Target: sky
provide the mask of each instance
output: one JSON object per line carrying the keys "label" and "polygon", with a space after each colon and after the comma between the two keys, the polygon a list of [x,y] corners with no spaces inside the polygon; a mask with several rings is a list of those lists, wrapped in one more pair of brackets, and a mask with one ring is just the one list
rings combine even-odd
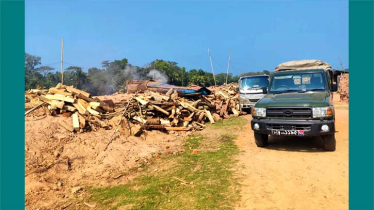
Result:
{"label": "sky", "polygon": [[53,1],[41,0],[26,0],[25,13],[25,51],[30,54],[40,56],[42,60],[42,65],[48,65],[60,70],[61,50],[61,38],[64,37],[64,67],[71,65],[81,66],[86,71],[91,67],[100,67],[103,60],[119,60],[126,57],[131,65],[144,66],[156,59],[174,61],[188,70],[201,68],[206,71],[211,71],[208,49],[210,48],[215,74],[226,72],[230,50],[231,54],[230,73],[236,74],[252,71],[272,70],[280,63],[293,60],[308,59],[318,59],[328,62],[336,69],[341,69],[339,58],[341,58],[344,68],[349,68],[348,57],[348,0],[317,0],[301,1],[279,0],[217,1],[164,1],[139,1],[57,0]]}

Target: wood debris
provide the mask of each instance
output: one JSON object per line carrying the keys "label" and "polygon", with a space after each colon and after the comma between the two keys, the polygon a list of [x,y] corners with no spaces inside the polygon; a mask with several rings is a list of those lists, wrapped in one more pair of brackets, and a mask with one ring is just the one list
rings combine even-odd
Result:
{"label": "wood debris", "polygon": [[103,119],[109,117],[100,117],[104,115],[112,114],[115,110],[105,103],[96,98],[91,98],[90,94],[86,92],[70,86],[66,86],[59,83],[57,86],[46,90],[38,89],[32,89],[25,92],[25,102],[38,101],[41,103],[33,102],[40,104],[32,109],[25,113],[25,115],[42,106],[46,107],[51,115],[56,115],[60,114],[66,117],[71,117],[71,125],[63,121],[59,122],[61,127],[71,132],[77,131],[75,132],[90,130],[90,124],[104,128],[108,128],[108,123]]}
{"label": "wood debris", "polygon": [[38,107],[43,106],[48,109],[51,115],[57,115],[61,114],[66,117],[71,117],[70,121],[71,125],[64,122],[60,123],[61,127],[71,132],[82,132],[99,128],[110,129],[118,129],[118,125],[110,125],[108,120],[116,116],[121,116],[120,124],[126,123],[126,126],[121,125],[129,130],[128,134],[138,136],[145,130],[159,130],[167,132],[184,131],[196,131],[201,130],[205,127],[205,123],[214,123],[219,120],[241,115],[246,113],[239,111],[238,91],[234,85],[217,86],[212,88],[210,95],[203,95],[188,97],[183,97],[179,96],[177,91],[171,89],[165,94],[154,92],[148,90],[141,94],[136,94],[124,103],[123,107],[117,107],[118,111],[116,112],[112,105],[95,97],[91,97],[89,93],[70,86],[58,84],[57,86],[46,90],[35,89],[25,92],[25,99],[29,101],[34,100]]}

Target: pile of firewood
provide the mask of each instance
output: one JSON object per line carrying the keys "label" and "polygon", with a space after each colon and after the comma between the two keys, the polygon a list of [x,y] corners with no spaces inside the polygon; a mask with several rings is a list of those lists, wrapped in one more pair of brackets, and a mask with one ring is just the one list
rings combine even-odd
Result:
{"label": "pile of firewood", "polygon": [[178,92],[170,90],[165,96],[155,92],[147,91],[141,95],[134,95],[125,105],[124,116],[128,119],[137,124],[141,124],[142,128],[146,130],[154,130],[179,131],[199,130],[203,129],[205,121],[215,122],[210,111],[212,107],[210,103],[200,99],[195,101],[190,101],[182,97],[178,97]]}
{"label": "pile of firewood", "polygon": [[231,117],[232,116],[238,116],[242,114],[247,114],[244,112],[239,112],[240,108],[239,101],[238,96],[239,98],[239,94],[235,85],[231,84],[230,84],[226,86],[217,86],[211,89],[213,94],[212,95],[204,96],[203,97],[207,100],[215,107],[216,113],[218,113],[220,117],[222,117],[226,119]]}
{"label": "pile of firewood", "polygon": [[36,105],[35,107],[27,111],[25,115],[42,106],[53,116],[60,115],[71,118],[67,124],[66,121],[60,121],[61,126],[72,132],[75,131],[83,132],[87,130],[93,130],[97,127],[108,129],[113,127],[108,120],[114,117],[119,117],[121,118],[116,127],[125,122],[122,118],[126,119],[128,125],[126,129],[130,129],[132,134],[139,134],[143,130],[183,131],[202,130],[207,122],[214,123],[219,120],[247,113],[239,111],[238,92],[234,86],[218,86],[214,88],[211,95],[204,95],[198,98],[194,97],[188,98],[178,96],[178,92],[171,89],[165,94],[149,91],[142,94],[135,94],[127,101],[121,107],[117,107],[115,113],[113,102],[102,101],[86,92],[70,86],[58,84],[56,87],[44,90],[38,89],[33,89],[25,93],[25,100]]}
{"label": "pile of firewood", "polygon": [[217,91],[213,91],[212,95],[203,96],[199,99],[195,100],[189,99],[182,97],[178,97],[178,92],[171,90],[164,95],[155,92],[147,91],[141,95],[134,95],[127,103],[127,108],[124,115],[134,123],[141,124],[142,128],[146,130],[186,131],[195,130],[202,130],[205,126],[206,122],[214,123],[223,118],[229,118],[232,116],[237,116],[247,113],[238,111],[239,109],[238,94],[235,88],[231,87],[223,87]]}
{"label": "pile of firewood", "polygon": [[35,107],[27,111],[25,115],[40,107],[45,107],[48,111],[48,115],[56,116],[60,114],[65,117],[72,117],[71,124],[63,121],[60,122],[61,126],[70,131],[78,131],[82,132],[92,125],[104,128],[109,128],[109,126],[103,119],[107,118],[110,114],[114,112],[114,107],[109,105],[104,101],[99,100],[97,97],[92,98],[90,93],[77,89],[71,86],[66,86],[59,83],[56,87],[51,88],[47,90],[33,89],[25,92],[25,101],[30,102],[36,105]]}

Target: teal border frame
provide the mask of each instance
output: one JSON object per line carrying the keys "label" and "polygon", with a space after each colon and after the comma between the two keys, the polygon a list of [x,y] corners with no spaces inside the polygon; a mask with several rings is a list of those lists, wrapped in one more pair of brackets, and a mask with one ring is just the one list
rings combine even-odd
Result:
{"label": "teal border frame", "polygon": [[[0,173],[0,209],[24,209],[24,127],[24,63],[25,41],[24,37],[25,27],[25,0],[0,0],[0,109]],[[373,52],[374,44],[374,12],[374,2],[370,0],[349,0],[349,17],[350,31],[349,42],[350,84],[350,111],[349,142],[350,152],[349,156],[350,166],[350,198],[349,205],[350,209],[374,209],[373,192],[374,184],[373,179],[374,151],[374,127],[373,123],[374,113],[373,109],[374,56]]]}
{"label": "teal border frame", "polygon": [[25,156],[24,145],[24,106],[24,78],[25,28],[25,4],[24,0],[0,0],[0,58],[0,125],[0,165],[1,169],[0,181],[0,209],[25,209],[25,191],[24,160]]}
{"label": "teal border frame", "polygon": [[374,128],[373,124],[374,112],[373,102],[374,62],[373,48],[374,46],[373,38],[374,40],[374,4],[373,0],[349,0],[349,43],[350,85],[349,89],[350,93],[349,126],[349,205],[350,209],[370,210],[374,208],[373,202],[374,198],[373,193],[373,174],[373,153],[374,141],[373,136]]}

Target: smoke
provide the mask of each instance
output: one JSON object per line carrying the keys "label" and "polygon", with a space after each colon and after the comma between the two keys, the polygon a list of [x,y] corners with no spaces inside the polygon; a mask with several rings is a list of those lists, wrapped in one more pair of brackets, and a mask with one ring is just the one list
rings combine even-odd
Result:
{"label": "smoke", "polygon": [[124,70],[124,76],[130,80],[147,80],[151,79],[162,82],[162,83],[166,83],[168,82],[168,78],[166,74],[163,72],[159,70],[154,69],[150,70],[147,74],[144,73],[147,73],[143,71],[143,76],[140,71],[138,67],[127,65]]}
{"label": "smoke", "polygon": [[138,67],[133,66],[129,65],[126,65],[125,69],[124,70],[124,74],[128,79],[135,80],[141,80],[143,79],[142,75],[140,75]]}
{"label": "smoke", "polygon": [[158,70],[154,69],[153,69],[146,75],[149,77],[154,80],[159,81],[163,83],[167,83],[168,81],[168,77],[162,72]]}

